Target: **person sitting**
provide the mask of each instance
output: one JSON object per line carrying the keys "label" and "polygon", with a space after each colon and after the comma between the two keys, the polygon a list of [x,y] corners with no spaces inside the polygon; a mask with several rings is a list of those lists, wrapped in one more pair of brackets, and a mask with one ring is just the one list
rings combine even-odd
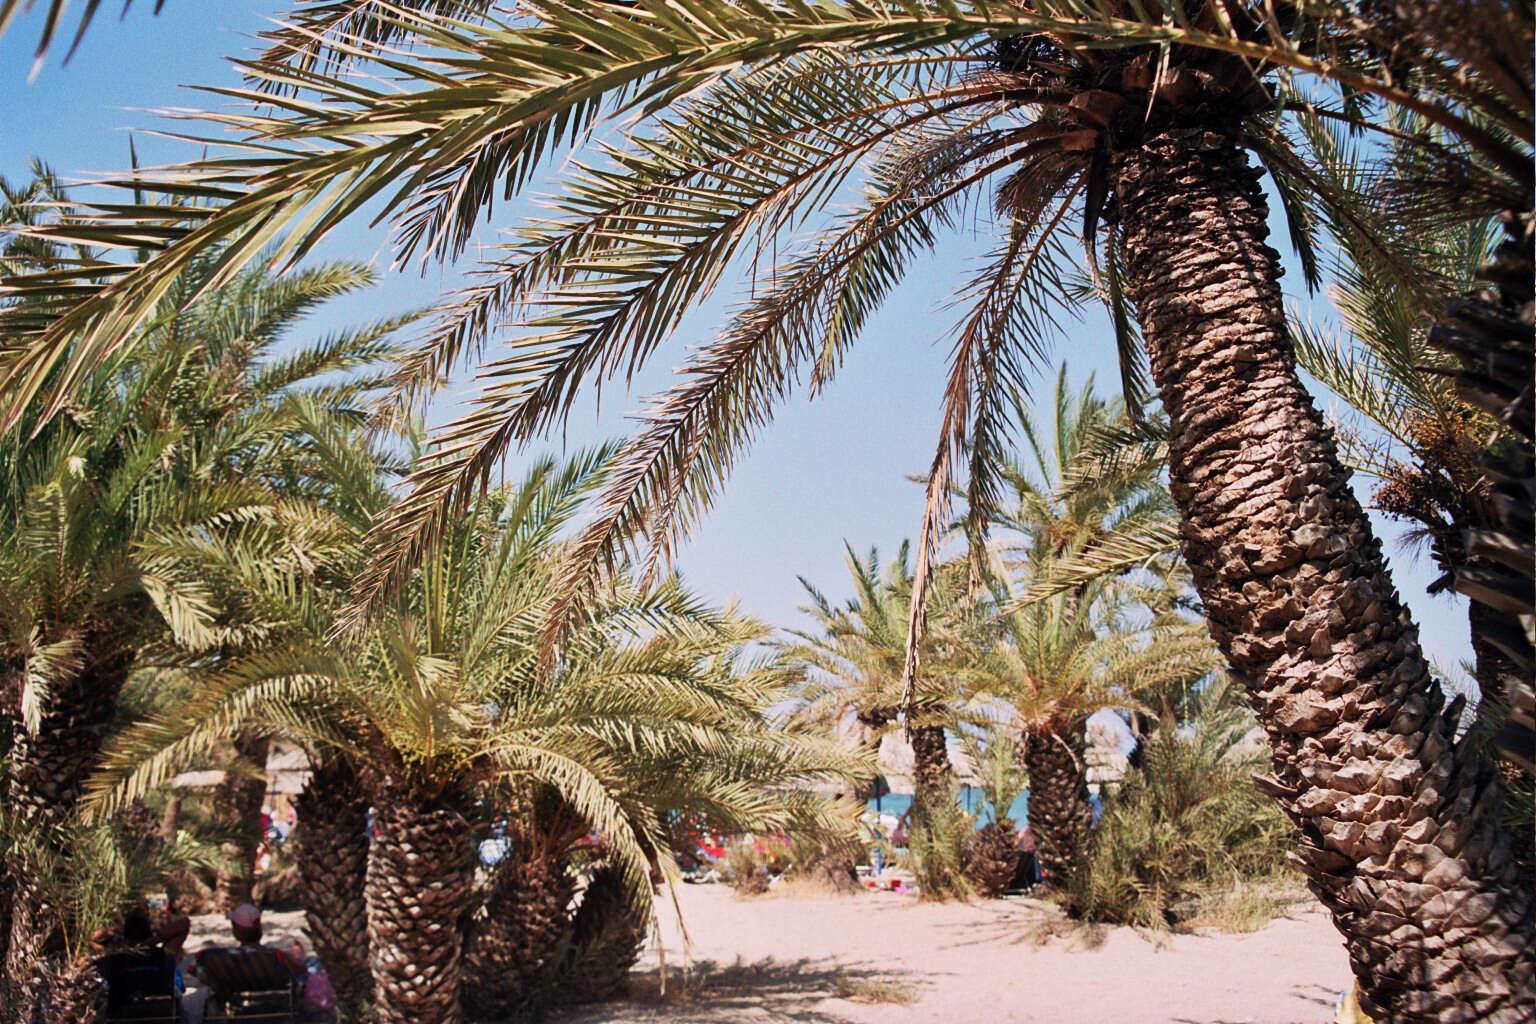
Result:
{"label": "person sitting", "polygon": [[174,1015],[177,998],[176,962],[156,941],[148,914],[141,908],[134,908],[123,917],[119,950],[99,959],[95,964],[107,991],[107,1015],[109,1020],[128,1020],[155,1017],[165,1019]]}
{"label": "person sitting", "polygon": [[261,910],[246,902],[227,914],[236,947],[208,947],[196,955],[193,973],[208,986],[197,999],[190,996],[186,999],[187,1019],[193,1024],[202,1020],[208,1003],[228,1011],[238,1009],[241,1014],[257,1013],[291,1017],[296,1013],[307,970],[302,962],[295,962],[280,949],[262,945]]}
{"label": "person sitting", "polygon": [[306,957],[303,942],[294,938],[288,949],[289,957],[292,962],[304,965],[308,976],[304,983],[302,1008],[304,1021],[314,1024],[325,1024],[335,1019],[337,996],[324,968],[315,957]]}

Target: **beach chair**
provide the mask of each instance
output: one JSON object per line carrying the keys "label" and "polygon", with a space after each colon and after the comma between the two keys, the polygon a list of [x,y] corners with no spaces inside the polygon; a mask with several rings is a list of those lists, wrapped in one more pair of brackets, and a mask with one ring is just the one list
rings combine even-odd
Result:
{"label": "beach chair", "polygon": [[265,948],[208,949],[198,956],[198,972],[212,990],[204,1020],[245,1024],[290,1024],[300,1019],[302,994],[302,976],[295,975],[284,958],[277,951]]}
{"label": "beach chair", "polygon": [[1004,892],[1010,894],[1029,893],[1036,883],[1036,876],[1037,864],[1035,851],[1023,849],[1012,877],[1005,887]]}
{"label": "beach chair", "polygon": [[107,1021],[166,1022],[170,1024],[179,1020],[179,999],[175,990],[175,964],[171,958],[158,949],[142,953],[114,953],[96,962],[97,969],[108,989]]}

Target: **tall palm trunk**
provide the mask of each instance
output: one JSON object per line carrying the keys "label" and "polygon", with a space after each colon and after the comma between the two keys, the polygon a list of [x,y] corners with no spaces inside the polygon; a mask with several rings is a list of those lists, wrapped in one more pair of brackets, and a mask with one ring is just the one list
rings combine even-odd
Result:
{"label": "tall palm trunk", "polygon": [[1530,894],[1521,888],[1498,818],[1499,794],[1489,766],[1459,749],[1408,615],[1388,578],[1378,543],[1348,484],[1326,427],[1296,376],[1279,285],[1278,255],[1266,245],[1266,206],[1254,171],[1224,131],[1195,128],[1155,131],[1141,145],[1116,155],[1112,171],[1121,225],[1128,292],[1138,311],[1153,374],[1169,416],[1170,487],[1183,515],[1182,543],[1214,637],[1249,693],[1270,740],[1275,772],[1268,784],[1300,826],[1299,862],[1342,933],[1371,1014],[1379,1021],[1529,1021],[1536,990],[1536,947]]}
{"label": "tall palm trunk", "polygon": [[260,818],[267,785],[265,770],[270,741],[267,736],[244,732],[233,740],[230,756],[230,768],[213,793],[213,812],[217,821],[229,831],[229,837],[220,843],[220,853],[228,866],[215,871],[215,908],[224,912],[251,900],[257,854],[263,835]]}
{"label": "tall palm trunk", "polygon": [[375,802],[375,835],[370,850],[366,878],[369,957],[374,987],[374,1008],[379,1024],[458,1024],[460,1019],[461,924],[471,890],[468,822],[455,808],[446,807],[432,794],[412,789],[386,787]]}
{"label": "tall palm trunk", "polygon": [[943,725],[923,725],[914,727],[911,731],[911,742],[914,758],[914,805],[952,797],[953,774],[948,755],[946,734]]}
{"label": "tall palm trunk", "polygon": [[1079,721],[1062,727],[1027,727],[1024,731],[1022,750],[1029,788],[1028,821],[1037,841],[1037,858],[1047,881],[1058,886],[1073,868],[1084,860],[1092,840],[1092,813],[1086,778],[1086,721]]}
{"label": "tall palm trunk", "polygon": [[[86,659],[80,671],[51,685],[37,731],[31,732],[18,720],[13,723],[13,739],[5,792],[7,813],[39,829],[54,829],[72,818],[85,781],[99,755],[103,738],[112,722],[118,696],[133,664],[134,653],[113,628],[90,631],[85,642]],[[47,953],[53,952],[59,937],[53,909],[46,905],[36,885],[23,873],[7,869],[6,881],[9,891],[9,928],[5,951],[5,991],[11,1000],[20,1000],[23,989],[31,982],[33,969]]]}
{"label": "tall palm trunk", "polygon": [[366,907],[364,894],[368,857],[367,816],[369,801],[351,765],[338,757],[319,761],[296,803],[299,884],[299,899],[306,913],[307,932],[316,955],[324,966],[342,1005],[349,1008],[367,1004],[372,992]]}
{"label": "tall palm trunk", "polygon": [[914,790],[909,847],[920,863],[917,879],[918,887],[924,899],[946,899],[964,895],[968,888],[964,873],[964,844],[969,831],[955,798],[954,775],[948,755],[945,729],[942,724],[914,725],[910,733],[914,762]]}

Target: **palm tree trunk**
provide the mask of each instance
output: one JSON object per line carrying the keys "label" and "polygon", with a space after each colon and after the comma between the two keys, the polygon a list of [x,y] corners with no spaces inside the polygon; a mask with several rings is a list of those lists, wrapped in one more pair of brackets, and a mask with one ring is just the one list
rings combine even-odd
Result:
{"label": "palm tree trunk", "polygon": [[504,1019],[527,1007],[557,968],[557,955],[570,930],[575,881],[567,872],[563,858],[539,852],[531,857],[511,855],[500,866],[481,914],[471,925],[465,944],[466,975],[474,981],[465,988],[465,1004],[476,1019]]}
{"label": "palm tree trunk", "polygon": [[1506,630],[1509,617],[1477,601],[1470,601],[1468,610],[1471,642],[1474,659],[1474,675],[1480,695],[1476,720],[1471,728],[1478,741],[1492,744],[1499,752],[1527,772],[1532,771],[1536,752],[1531,741],[1530,710],[1521,706],[1521,693],[1531,685],[1528,677],[1493,638]]}
{"label": "palm tree trunk", "polygon": [[369,802],[351,765],[338,757],[319,761],[296,802],[299,884],[299,899],[306,913],[306,930],[316,955],[323,965],[342,1005],[348,1009],[365,1005],[370,999],[373,984],[369,968],[367,919],[364,893],[368,858],[367,817]]}
{"label": "palm tree trunk", "polygon": [[943,725],[915,726],[911,731],[911,741],[914,757],[914,805],[951,797],[953,788],[953,774],[947,751],[947,738]]}
{"label": "palm tree trunk", "polygon": [[1079,722],[1064,728],[1028,727],[1024,730],[1023,757],[1029,785],[1028,821],[1037,841],[1036,855],[1048,884],[1059,886],[1072,869],[1085,859],[1092,840],[1092,813],[1086,779],[1086,722]]}
{"label": "palm tree trunk", "polygon": [[[18,719],[12,723],[13,742],[5,791],[7,813],[40,829],[52,829],[72,819],[85,781],[98,758],[103,739],[112,722],[118,696],[130,672],[135,655],[113,628],[90,632],[84,644],[88,659],[79,674],[54,681],[35,734]],[[7,869],[6,882],[9,888],[9,927],[5,951],[4,990],[11,1000],[20,1000],[22,990],[31,982],[34,966],[56,950],[59,934],[53,910],[45,903],[36,885],[23,873]]]}
{"label": "palm tree trunk", "polygon": [[89,960],[72,960],[61,957],[49,957],[33,966],[21,1007],[13,1019],[19,1024],[98,1024],[106,1020],[106,992],[100,977]]}
{"label": "palm tree trunk", "polygon": [[1001,896],[1016,873],[1022,853],[1017,849],[1014,822],[1008,819],[989,823],[974,833],[966,842],[964,867],[967,877],[978,894],[985,898],[996,898]]}
{"label": "palm tree trunk", "polygon": [[167,799],[163,809],[160,823],[157,832],[160,842],[167,845],[174,842],[179,834],[182,802],[182,796],[178,793],[172,793]]}
{"label": "palm tree trunk", "polygon": [[1498,817],[1499,795],[1490,767],[1460,748],[1420,649],[1415,627],[1391,584],[1377,542],[1338,462],[1332,438],[1295,373],[1279,282],[1278,255],[1267,246],[1266,207],[1255,172],[1224,131],[1165,130],[1113,159],[1129,296],[1137,307],[1151,368],[1170,419],[1170,486],[1183,515],[1182,543],[1214,637],[1250,695],[1270,740],[1275,774],[1265,788],[1279,797],[1301,829],[1297,859],[1342,933],[1371,1014],[1379,1021],[1529,1021],[1536,985],[1531,895],[1522,889]]}
{"label": "palm tree trunk", "polygon": [[231,834],[220,846],[220,852],[228,867],[215,871],[215,908],[226,912],[243,903],[251,902],[257,853],[263,837],[260,818],[267,785],[265,770],[270,741],[267,736],[243,732],[234,739],[230,756],[230,769],[214,791],[212,800],[214,816]]}
{"label": "palm tree trunk", "polygon": [[914,763],[914,790],[909,848],[922,863],[916,881],[923,898],[941,900],[963,896],[968,891],[963,869],[963,846],[968,833],[956,800],[953,771],[948,757],[946,731],[942,724],[912,726],[910,734]]}
{"label": "palm tree trunk", "polygon": [[468,821],[457,810],[442,805],[432,794],[417,790],[386,787],[375,802],[375,834],[368,860],[366,879],[369,957],[374,987],[374,1008],[378,1024],[457,1024],[460,1020],[461,925],[471,891]]}
{"label": "palm tree trunk", "polygon": [[570,1003],[594,1002],[621,997],[627,992],[629,971],[638,959],[646,936],[645,923],[617,868],[603,864],[592,874],[572,922],[571,956],[566,981],[561,987],[562,1001]]}

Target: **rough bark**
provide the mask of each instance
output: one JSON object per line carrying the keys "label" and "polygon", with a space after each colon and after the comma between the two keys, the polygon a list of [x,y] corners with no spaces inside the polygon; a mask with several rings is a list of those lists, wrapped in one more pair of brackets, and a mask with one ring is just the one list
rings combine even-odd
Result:
{"label": "rough bark", "polygon": [[1507,617],[1479,602],[1469,602],[1469,619],[1474,675],[1480,693],[1476,717],[1470,728],[1476,743],[1486,744],[1526,772],[1531,772],[1536,754],[1532,741],[1531,683],[1529,677],[1492,637],[1505,629]]}
{"label": "rough bark", "polygon": [[1016,873],[1022,854],[1017,848],[1014,821],[1004,820],[990,823],[975,832],[966,842],[964,870],[977,894],[987,899],[1001,896]]}
{"label": "rough bark", "polygon": [[[6,812],[43,830],[58,827],[73,817],[85,780],[99,756],[103,738],[112,722],[118,696],[133,664],[134,653],[114,628],[91,630],[83,644],[87,658],[77,674],[53,681],[37,732],[28,731],[19,720],[13,722],[13,743],[6,783]],[[16,1006],[23,988],[31,983],[34,966],[58,949],[59,933],[54,913],[25,874],[7,869],[9,891],[9,929],[5,952],[5,991]]]}
{"label": "rough bark", "polygon": [[552,978],[563,945],[570,932],[575,881],[567,871],[564,857],[527,847],[512,852],[499,866],[481,912],[471,921],[465,942],[466,984],[464,994],[466,1007],[474,1018],[503,1019],[526,1007]]}
{"label": "rough bark", "polygon": [[602,1001],[624,996],[628,989],[628,973],[638,959],[646,934],[644,918],[616,868],[605,865],[598,868],[590,878],[572,922],[571,954],[566,983],[562,988],[562,1001],[574,1003]]}
{"label": "rough bark", "polygon": [[1028,822],[1036,838],[1038,860],[1048,884],[1059,885],[1071,869],[1087,856],[1092,839],[1092,811],[1087,787],[1086,764],[1086,722],[1078,722],[1063,728],[1029,727],[1024,730],[1023,757],[1028,779]]}
{"label": "rough bark", "polygon": [[11,1020],[19,1024],[99,1024],[106,1020],[106,991],[101,979],[88,960],[72,961],[51,957],[34,965],[20,1004]]}
{"label": "rough bark", "polygon": [[968,828],[956,803],[954,775],[948,756],[945,728],[939,724],[913,726],[910,737],[914,758],[913,777],[914,787],[909,848],[921,864],[916,873],[918,886],[923,898],[940,900],[961,897],[968,891],[962,868],[964,838],[968,833]]}
{"label": "rough bark", "polygon": [[251,902],[257,853],[263,837],[260,819],[267,784],[265,769],[270,743],[268,736],[242,732],[232,743],[229,770],[212,795],[212,807],[215,818],[230,831],[230,836],[220,844],[220,854],[230,868],[216,870],[214,887],[216,909],[226,912],[243,903]]}
{"label": "rough bark", "polygon": [[1184,519],[1181,542],[1216,641],[1249,692],[1272,745],[1274,776],[1264,784],[1300,825],[1297,860],[1342,933],[1371,1014],[1379,1021],[1529,1021],[1536,999],[1536,959],[1530,894],[1522,889],[1498,817],[1499,793],[1488,764],[1460,749],[1417,641],[1416,629],[1392,586],[1368,521],[1351,491],[1326,427],[1296,376],[1279,285],[1278,255],[1265,244],[1267,212],[1256,174],[1225,131],[1162,130],[1114,157],[1113,172],[1129,296],[1136,305],[1154,378],[1169,416],[1170,482]]}
{"label": "rough bark", "polygon": [[942,725],[915,726],[911,731],[911,741],[914,757],[914,777],[915,803],[949,796],[953,789],[953,773],[948,756],[945,730]]}
{"label": "rough bark", "polygon": [[324,966],[343,1007],[364,1006],[372,994],[365,891],[369,841],[366,830],[369,801],[352,767],[338,758],[319,761],[296,803],[299,884],[299,900],[306,913],[306,930],[316,956]]}
{"label": "rough bark", "polygon": [[444,806],[429,793],[386,786],[375,801],[375,830],[366,876],[369,957],[374,986],[374,1010],[379,1024],[458,1024],[460,1019],[461,927],[471,890],[468,822],[456,809]]}

